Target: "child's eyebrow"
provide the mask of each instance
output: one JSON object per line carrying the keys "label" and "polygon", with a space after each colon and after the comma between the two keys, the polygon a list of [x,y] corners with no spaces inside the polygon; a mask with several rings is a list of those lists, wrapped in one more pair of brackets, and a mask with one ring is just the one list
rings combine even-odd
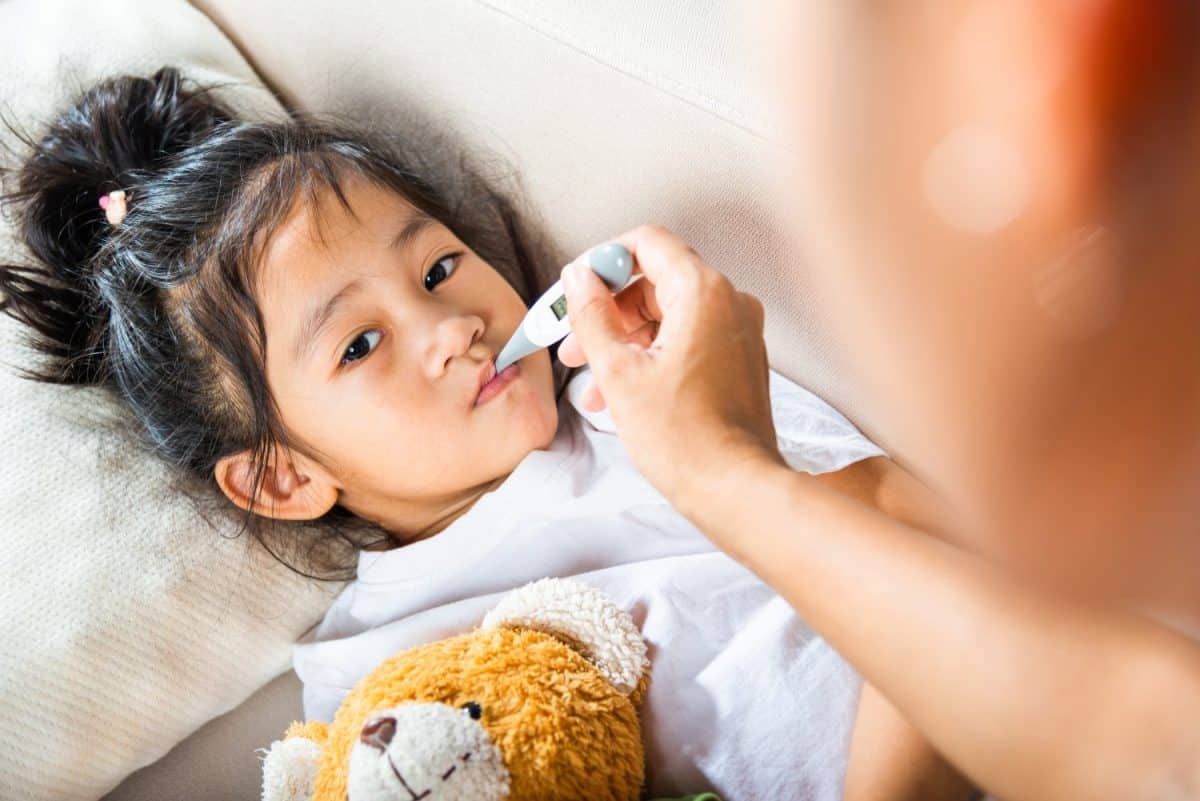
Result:
{"label": "child's eyebrow", "polygon": [[407,245],[427,228],[438,224],[436,220],[422,212],[416,210],[408,219],[397,234],[389,244],[392,249],[401,249]]}
{"label": "child's eyebrow", "polygon": [[332,318],[337,306],[349,295],[359,290],[362,283],[358,278],[346,285],[323,304],[309,313],[300,327],[295,341],[293,354],[296,361],[300,361],[310,354],[321,331]]}
{"label": "child's eyebrow", "polygon": [[[322,329],[331,320],[338,305],[347,297],[362,288],[360,280],[356,279],[342,288],[323,304],[315,308],[304,317],[304,321],[298,330],[293,349],[294,360],[299,361],[309,355]],[[437,220],[417,210],[408,217],[398,233],[389,243],[390,249],[403,249],[426,229],[437,224]]]}

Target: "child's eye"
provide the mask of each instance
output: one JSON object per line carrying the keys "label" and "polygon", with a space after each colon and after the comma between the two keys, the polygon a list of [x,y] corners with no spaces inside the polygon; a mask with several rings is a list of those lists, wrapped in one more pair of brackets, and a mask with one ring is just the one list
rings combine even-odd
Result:
{"label": "child's eye", "polygon": [[458,262],[463,253],[452,253],[445,256],[438,260],[426,275],[424,279],[424,285],[427,290],[431,291],[440,283],[448,278],[453,271],[457,268]]}
{"label": "child's eye", "polygon": [[362,359],[377,345],[382,335],[379,330],[373,329],[362,333],[349,345],[341,361],[342,365]]}

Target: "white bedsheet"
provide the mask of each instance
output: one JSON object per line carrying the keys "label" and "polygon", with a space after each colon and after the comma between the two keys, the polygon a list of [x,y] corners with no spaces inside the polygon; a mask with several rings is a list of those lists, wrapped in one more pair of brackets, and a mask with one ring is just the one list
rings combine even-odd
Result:
{"label": "white bedsheet", "polygon": [[[726,799],[839,799],[859,682],[854,673],[766,584],[714,547],[634,470],[608,415],[583,412],[577,402],[588,378],[575,376],[560,407],[560,428],[549,450],[531,452],[508,479],[442,533],[399,550],[361,553],[357,579],[344,590],[323,621],[294,648],[294,667],[304,683],[305,714],[311,718],[330,720],[347,691],[380,661],[402,649],[473,628],[506,590],[545,576],[574,576],[601,589],[632,612],[650,646],[654,677],[643,709],[651,795],[667,795],[713,789]],[[776,373],[771,374],[771,398],[781,449],[792,467],[818,474],[882,452],[826,403]]]}

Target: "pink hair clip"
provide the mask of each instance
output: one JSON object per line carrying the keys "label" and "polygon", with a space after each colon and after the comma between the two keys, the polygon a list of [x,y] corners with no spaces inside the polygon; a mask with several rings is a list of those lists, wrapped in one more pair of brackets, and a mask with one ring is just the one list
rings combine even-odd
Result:
{"label": "pink hair clip", "polygon": [[106,218],[112,227],[118,225],[123,221],[127,211],[127,193],[123,190],[115,190],[99,198],[99,205],[105,212]]}

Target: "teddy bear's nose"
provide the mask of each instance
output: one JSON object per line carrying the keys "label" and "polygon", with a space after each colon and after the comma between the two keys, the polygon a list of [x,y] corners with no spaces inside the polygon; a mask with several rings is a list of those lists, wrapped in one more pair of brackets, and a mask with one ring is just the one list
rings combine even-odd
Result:
{"label": "teddy bear's nose", "polygon": [[370,719],[363,727],[360,734],[360,741],[384,751],[393,738],[396,730],[396,720],[388,715]]}

